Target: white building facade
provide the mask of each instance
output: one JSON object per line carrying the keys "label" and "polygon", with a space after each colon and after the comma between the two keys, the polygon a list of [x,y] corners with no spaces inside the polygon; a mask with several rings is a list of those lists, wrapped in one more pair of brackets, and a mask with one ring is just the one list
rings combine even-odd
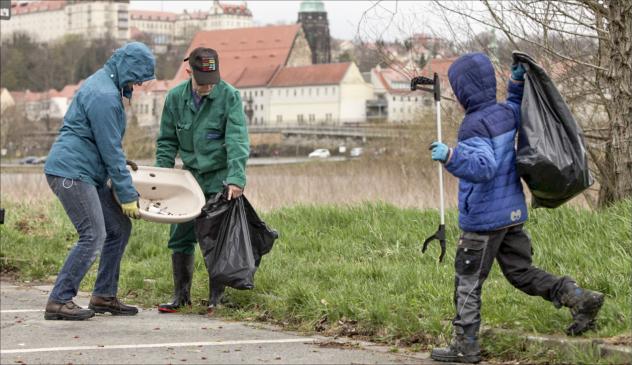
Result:
{"label": "white building facade", "polygon": [[67,34],[74,34],[81,35],[89,39],[98,39],[110,36],[121,42],[129,39],[129,16],[128,12],[129,0],[86,1],[70,0],[45,0],[31,2],[17,1],[12,3],[10,20],[2,20],[1,39],[11,38],[15,33],[25,33],[38,42],[50,42],[61,38]]}
{"label": "white building facade", "polygon": [[203,31],[252,27],[254,23],[252,15],[246,4],[224,4],[214,0],[211,7],[208,11],[185,11],[179,14],[166,12],[135,10],[130,11],[130,27],[150,36],[155,45],[182,44],[189,44],[198,31]]}
{"label": "white building facade", "polygon": [[373,91],[371,85],[365,82],[355,63],[340,63],[338,64],[321,64],[308,66],[283,68],[271,81],[267,91],[269,95],[267,99],[269,105],[262,114],[267,125],[342,125],[346,123],[361,123],[366,121],[366,101],[373,97]]}

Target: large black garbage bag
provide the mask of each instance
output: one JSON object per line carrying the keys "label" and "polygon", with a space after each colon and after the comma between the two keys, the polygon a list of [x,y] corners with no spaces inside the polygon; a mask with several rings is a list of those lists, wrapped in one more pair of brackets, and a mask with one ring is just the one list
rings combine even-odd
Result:
{"label": "large black garbage bag", "polygon": [[268,227],[258,216],[250,204],[244,196],[228,201],[223,193],[219,193],[207,201],[195,223],[196,236],[200,244],[212,284],[221,284],[238,289],[252,289],[254,285],[254,274],[261,260],[261,256],[270,251],[275,240],[278,236],[276,232]]}
{"label": "large black garbage bag", "polygon": [[529,55],[519,52],[513,52],[514,62],[520,62],[526,70],[524,92],[521,108],[521,123],[518,137],[517,170],[528,186],[532,194],[534,207],[556,208],[566,202],[592,185],[593,180],[589,170],[582,130],[576,122],[563,98],[548,75]]}
{"label": "large black garbage bag", "polygon": [[243,195],[239,198],[244,200],[243,201],[251,239],[253,253],[256,267],[258,267],[262,256],[268,253],[272,249],[274,242],[278,237],[278,232],[267,226],[265,222],[261,220],[249,201]]}

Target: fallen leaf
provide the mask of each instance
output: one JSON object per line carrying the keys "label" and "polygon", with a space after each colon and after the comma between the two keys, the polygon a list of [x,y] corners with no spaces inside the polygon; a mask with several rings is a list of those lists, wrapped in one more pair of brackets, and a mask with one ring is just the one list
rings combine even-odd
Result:
{"label": "fallen leaf", "polygon": [[157,327],[152,330],[161,330],[159,329],[161,328]]}

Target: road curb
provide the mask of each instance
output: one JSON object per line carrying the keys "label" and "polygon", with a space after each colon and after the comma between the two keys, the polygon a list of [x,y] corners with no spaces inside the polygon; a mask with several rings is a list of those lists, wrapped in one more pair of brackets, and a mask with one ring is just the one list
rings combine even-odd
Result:
{"label": "road curb", "polygon": [[547,335],[526,334],[508,330],[490,328],[483,330],[483,336],[505,336],[509,335],[522,338],[528,345],[542,345],[556,350],[567,351],[577,351],[592,352],[597,351],[603,357],[616,359],[620,359],[622,363],[632,363],[632,348],[628,346],[610,344],[601,338],[580,338],[562,337]]}

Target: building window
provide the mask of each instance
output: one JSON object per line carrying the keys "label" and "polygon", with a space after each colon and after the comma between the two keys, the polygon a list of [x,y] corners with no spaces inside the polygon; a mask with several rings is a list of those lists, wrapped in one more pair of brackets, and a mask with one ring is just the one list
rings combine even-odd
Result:
{"label": "building window", "polygon": [[297,96],[297,90],[295,89],[292,91],[294,92],[294,96]]}
{"label": "building window", "polygon": [[264,106],[262,103],[260,106],[260,110],[263,111],[264,107]]}
{"label": "building window", "polygon": [[277,123],[281,123],[283,120],[283,116],[281,115],[277,115],[276,118]]}
{"label": "building window", "polygon": [[328,90],[325,86],[324,91],[324,95],[327,95],[328,91]]}
{"label": "building window", "polygon": [[301,124],[304,122],[304,118],[303,114],[298,114],[297,117],[297,121],[300,125]]}
{"label": "building window", "polygon": [[254,108],[254,110],[257,110],[257,106],[255,103]]}
{"label": "building window", "polygon": [[404,102],[402,101],[404,101],[404,97],[402,95],[400,98],[400,101]]}
{"label": "building window", "polygon": [[277,91],[277,95],[280,96],[281,95],[281,91],[279,88]]}
{"label": "building window", "polygon": [[289,91],[290,90],[286,89],[286,97],[289,96]]}
{"label": "building window", "polygon": [[319,96],[319,90],[318,86],[315,90],[316,92],[316,96]]}
{"label": "building window", "polygon": [[332,117],[332,113],[326,113],[325,118],[325,120],[329,122],[330,120],[331,122],[333,118]]}
{"label": "building window", "polygon": [[312,88],[309,88],[308,91],[308,95],[311,96],[312,94]]}
{"label": "building window", "polygon": [[336,90],[335,87],[332,87],[332,95],[335,95],[336,94]]}
{"label": "building window", "polygon": [[315,120],[315,114],[309,114],[309,122],[314,122]]}

